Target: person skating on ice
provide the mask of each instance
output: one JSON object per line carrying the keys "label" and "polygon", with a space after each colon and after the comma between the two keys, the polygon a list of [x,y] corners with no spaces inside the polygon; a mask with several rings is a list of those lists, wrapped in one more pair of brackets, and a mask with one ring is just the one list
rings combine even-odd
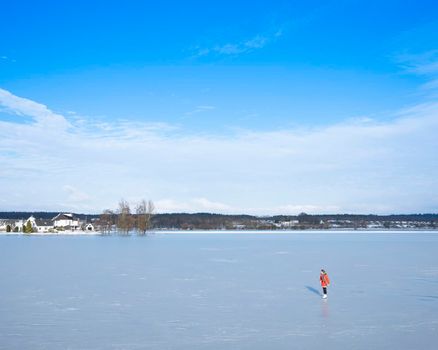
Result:
{"label": "person skating on ice", "polygon": [[330,284],[330,280],[328,276],[328,275],[324,269],[321,269],[320,277],[320,281],[322,289],[323,289],[323,299],[326,299],[327,297],[327,288]]}

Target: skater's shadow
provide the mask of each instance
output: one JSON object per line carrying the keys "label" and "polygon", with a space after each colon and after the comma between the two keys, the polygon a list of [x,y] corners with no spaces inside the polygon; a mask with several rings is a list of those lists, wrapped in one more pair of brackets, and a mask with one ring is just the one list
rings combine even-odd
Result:
{"label": "skater's shadow", "polygon": [[322,296],[322,294],[316,289],[310,286],[305,286],[306,289],[311,292],[319,296]]}

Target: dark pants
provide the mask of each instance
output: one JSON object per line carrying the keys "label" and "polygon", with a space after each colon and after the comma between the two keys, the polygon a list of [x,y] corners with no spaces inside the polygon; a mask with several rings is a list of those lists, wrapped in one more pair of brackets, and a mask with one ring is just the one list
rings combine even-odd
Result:
{"label": "dark pants", "polygon": [[327,287],[322,287],[323,291],[323,294],[327,294]]}

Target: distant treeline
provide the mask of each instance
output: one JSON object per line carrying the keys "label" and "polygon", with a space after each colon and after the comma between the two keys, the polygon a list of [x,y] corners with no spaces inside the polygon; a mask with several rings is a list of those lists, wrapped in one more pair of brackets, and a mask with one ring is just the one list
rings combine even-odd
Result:
{"label": "distant treeline", "polygon": [[[0,212],[0,219],[15,219],[13,220],[25,219],[29,218],[32,214],[35,218],[46,220],[50,220],[52,219],[60,213],[58,212],[24,212],[12,211],[10,212]],[[73,214],[80,219],[85,221],[93,218],[97,218],[101,215],[99,214],[95,214],[97,215],[91,214]]]}
{"label": "distant treeline", "polygon": [[[154,214],[151,219],[151,227],[157,229],[233,229],[238,228],[240,224],[246,228],[259,229],[269,229],[273,227],[272,223],[292,221],[294,220],[299,222],[302,227],[314,227],[321,225],[321,221],[348,222],[357,223],[359,228],[361,224],[368,222],[393,222],[397,221],[414,222],[431,222],[438,223],[438,214],[410,214],[376,215],[336,214],[314,215],[303,213],[296,215],[286,215],[266,216],[262,217],[249,215],[227,215],[208,213],[197,213],[193,214],[181,213],[174,213],[170,214]],[[59,212],[0,212],[0,219],[25,219],[32,215],[37,218],[44,219],[51,219],[56,216]],[[98,223],[102,220],[102,214],[73,214],[83,221],[94,221]],[[109,214],[114,216],[114,221],[117,214],[113,213]]]}
{"label": "distant treeline", "polygon": [[[367,223],[374,222],[394,222],[398,221],[415,222],[428,222],[438,224],[438,214],[411,214],[389,215],[384,216],[380,215],[356,215],[350,214],[316,215],[312,215],[304,213],[289,216],[285,215],[268,216],[234,215],[228,215],[205,213],[188,214],[184,213],[174,214],[155,214],[152,219],[152,226],[157,229],[164,228],[187,229],[235,229],[240,227],[250,229],[275,229],[279,227],[274,223],[297,221],[299,224],[289,227],[295,229],[318,228],[328,228],[327,223],[328,221],[344,223],[343,226],[358,227],[366,227]],[[351,222],[351,225],[345,225],[345,222]]]}
{"label": "distant treeline", "polygon": [[438,221],[438,213],[432,214],[433,213],[419,214],[396,214],[386,215],[364,214],[330,214],[314,215],[302,213],[302,214],[295,216],[285,216],[281,215],[275,216],[271,216],[273,220],[287,221],[288,220],[298,219],[303,216],[308,216],[311,218],[316,218],[320,220],[355,221]]}
{"label": "distant treeline", "polygon": [[155,214],[152,220],[152,226],[157,229],[164,228],[187,229],[234,229],[236,224],[244,224],[247,226],[251,227],[250,223],[254,223],[261,219],[255,216],[245,215],[227,215],[207,213],[197,213],[193,214],[181,213],[174,213],[170,214]]}

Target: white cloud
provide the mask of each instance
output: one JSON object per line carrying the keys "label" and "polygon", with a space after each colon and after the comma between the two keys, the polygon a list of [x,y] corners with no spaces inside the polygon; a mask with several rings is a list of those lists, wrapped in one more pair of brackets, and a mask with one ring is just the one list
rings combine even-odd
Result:
{"label": "white cloud", "polygon": [[230,213],[273,214],[296,214],[300,212],[345,212],[368,213],[418,212],[436,211],[438,205],[438,160],[435,153],[438,148],[438,103],[428,103],[401,110],[389,122],[376,122],[369,119],[356,120],[319,128],[295,129],[272,132],[241,132],[232,136],[183,134],[183,130],[175,129],[165,124],[132,123],[125,121],[103,123],[84,118],[70,120],[49,110],[46,106],[1,90],[0,105],[11,113],[32,118],[30,123],[0,121],[1,136],[0,141],[0,198],[7,198],[7,202],[0,202],[0,210],[59,210],[62,205],[75,211],[98,212],[106,208],[116,208],[120,197],[134,202],[143,198],[154,200],[159,211],[204,211]]}
{"label": "white cloud", "polygon": [[87,194],[81,191],[75,187],[70,185],[64,185],[63,189],[68,195],[67,201],[72,202],[79,202],[86,201],[90,200],[90,196]]}
{"label": "white cloud", "polygon": [[19,97],[12,94],[8,91],[0,88],[0,106],[6,110],[18,116],[26,116],[34,118],[37,122],[38,126],[45,129],[45,131],[54,130],[59,131],[63,131],[70,126],[66,119],[62,115],[54,113],[44,105],[25,98]]}
{"label": "white cloud", "polygon": [[205,198],[193,198],[186,201],[179,201],[172,199],[163,199],[159,200],[155,203],[157,211],[162,213],[171,212],[192,212],[190,213],[199,212],[222,212],[220,213],[234,212],[233,208],[226,204],[212,201]]}
{"label": "white cloud", "polygon": [[202,212],[203,211],[222,212],[231,211],[232,209],[231,207],[225,204],[218,202],[211,201],[205,198],[197,198],[193,200],[194,204],[198,206]]}

